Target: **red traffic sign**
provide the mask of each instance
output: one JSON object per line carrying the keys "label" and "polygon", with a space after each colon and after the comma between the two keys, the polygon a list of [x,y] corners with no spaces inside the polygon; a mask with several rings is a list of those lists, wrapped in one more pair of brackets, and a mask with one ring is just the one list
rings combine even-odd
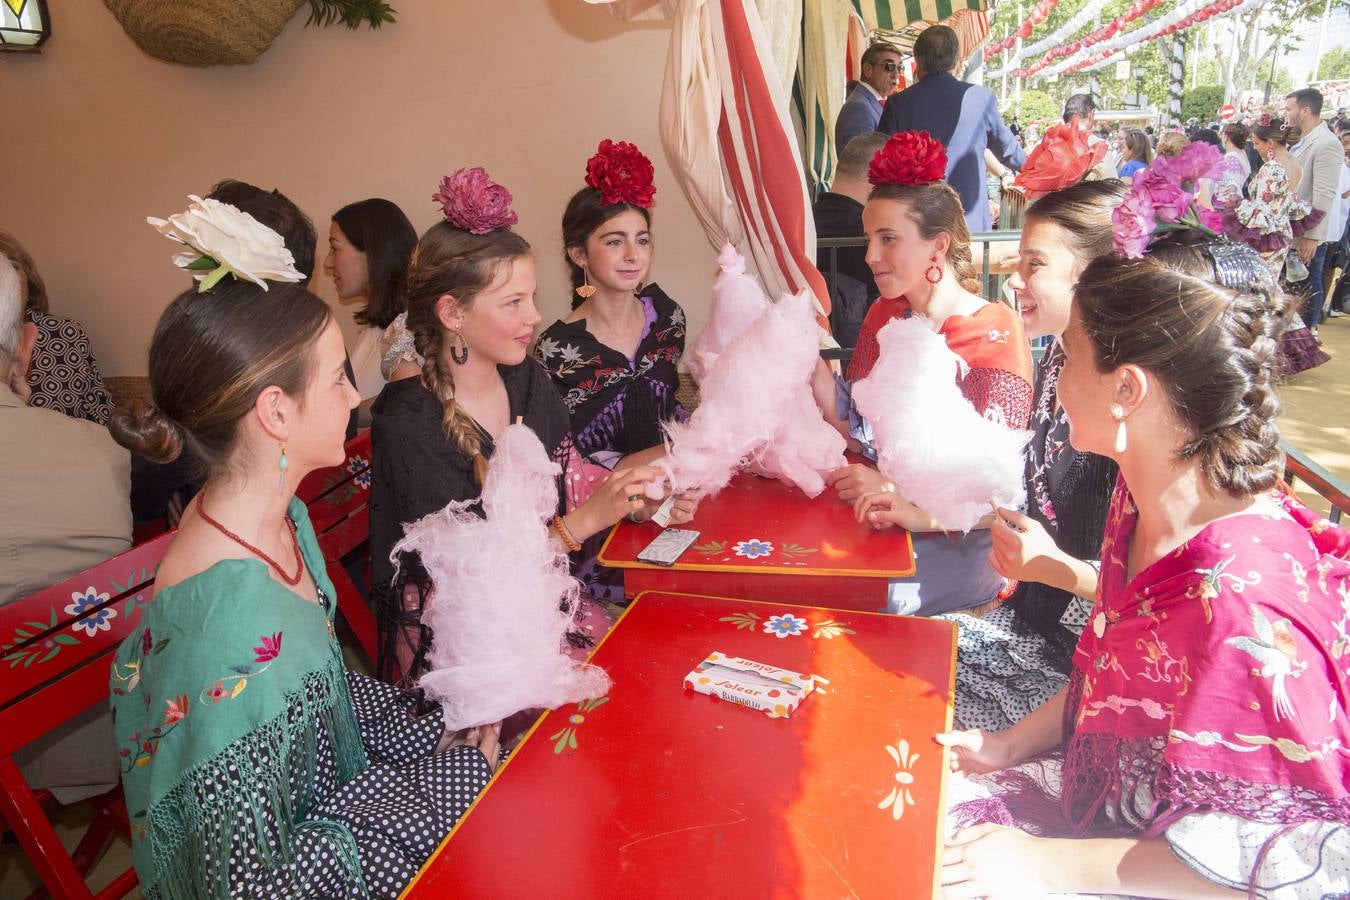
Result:
{"label": "red traffic sign", "polygon": [[1224,104],[1219,111],[1219,117],[1225,121],[1233,118],[1236,113],[1235,107],[1231,104]]}

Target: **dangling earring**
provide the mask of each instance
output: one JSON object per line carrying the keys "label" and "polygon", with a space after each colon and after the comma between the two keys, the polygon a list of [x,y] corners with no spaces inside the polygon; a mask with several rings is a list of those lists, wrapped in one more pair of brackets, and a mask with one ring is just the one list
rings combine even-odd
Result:
{"label": "dangling earring", "polygon": [[583,278],[583,285],[576,287],[575,294],[583,299],[588,299],[596,293],[597,288],[589,283],[587,269],[582,266]]}
{"label": "dangling earring", "polygon": [[465,365],[469,356],[469,349],[466,341],[459,330],[451,331],[451,344],[449,350],[452,361],[458,365]]}
{"label": "dangling earring", "polygon": [[278,464],[279,473],[278,492],[284,490],[286,474],[289,465],[286,453],[286,446],[283,442],[281,445],[281,452]]}
{"label": "dangling earring", "polygon": [[1117,402],[1110,405],[1110,413],[1112,417],[1117,423],[1117,428],[1114,445],[1114,451],[1119,454],[1125,452],[1127,448],[1127,435],[1125,421],[1125,412],[1123,406]]}
{"label": "dangling earring", "polygon": [[1275,156],[1275,151],[1273,146],[1267,149],[1266,158],[1268,161],[1272,161]]}
{"label": "dangling earring", "polygon": [[943,279],[943,269],[937,263],[937,254],[935,253],[930,259],[931,265],[925,270],[924,275],[926,281],[931,285],[936,285]]}

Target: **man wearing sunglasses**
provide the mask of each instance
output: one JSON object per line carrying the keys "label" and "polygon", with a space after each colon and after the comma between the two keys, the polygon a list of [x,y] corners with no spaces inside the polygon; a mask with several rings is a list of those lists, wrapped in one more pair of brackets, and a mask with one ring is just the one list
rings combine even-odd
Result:
{"label": "man wearing sunglasses", "polygon": [[885,101],[894,91],[900,79],[901,54],[896,47],[884,42],[875,42],[864,52],[861,62],[861,78],[846,100],[836,121],[835,136],[837,154],[842,154],[845,146],[854,136],[876,130]]}
{"label": "man wearing sunglasses", "polygon": [[960,61],[960,43],[956,32],[948,26],[934,25],[920,32],[913,49],[918,82],[888,100],[876,130],[889,134],[901,131],[927,131],[946,147],[948,155],[947,183],[960,194],[970,232],[989,231],[993,225],[986,194],[986,148],[1005,168],[1019,172],[1027,156],[1000,116],[995,95],[986,88],[960,81],[953,73]]}

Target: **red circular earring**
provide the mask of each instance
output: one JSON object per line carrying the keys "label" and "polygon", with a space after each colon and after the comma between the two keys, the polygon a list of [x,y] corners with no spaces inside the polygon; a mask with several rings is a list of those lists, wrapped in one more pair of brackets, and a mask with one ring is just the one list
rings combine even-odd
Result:
{"label": "red circular earring", "polygon": [[[937,265],[937,256],[935,253],[930,260],[932,264],[925,270],[924,275],[926,281],[931,285],[936,285],[942,280],[943,274],[943,269]],[[936,272],[936,277],[931,273]]]}

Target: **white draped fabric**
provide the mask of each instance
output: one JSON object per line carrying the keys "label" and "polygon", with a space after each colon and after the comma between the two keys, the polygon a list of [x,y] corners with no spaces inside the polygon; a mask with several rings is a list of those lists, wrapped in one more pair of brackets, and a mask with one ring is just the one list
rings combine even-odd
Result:
{"label": "white draped fabric", "polygon": [[800,50],[775,52],[773,35],[801,34],[801,0],[785,3],[762,0],[765,9],[774,11],[766,28],[757,0],[616,0],[608,6],[617,19],[648,21],[668,15],[673,25],[660,106],[662,142],[713,248],[729,242],[753,265],[767,293],[773,297],[808,289],[815,294],[818,317],[824,323],[829,301],[823,280],[814,265],[815,233],[800,153],[789,113],[788,97]]}

